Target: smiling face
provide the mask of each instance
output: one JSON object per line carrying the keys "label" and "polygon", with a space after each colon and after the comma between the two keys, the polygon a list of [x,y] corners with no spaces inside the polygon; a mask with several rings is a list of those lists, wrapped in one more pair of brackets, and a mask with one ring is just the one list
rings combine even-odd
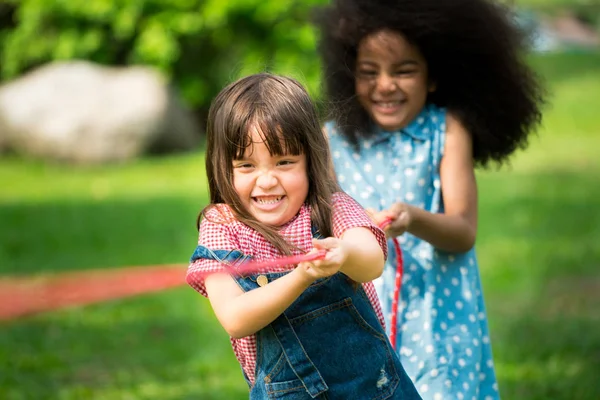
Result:
{"label": "smiling face", "polygon": [[378,126],[385,130],[396,130],[406,127],[419,113],[426,103],[428,92],[434,91],[434,86],[429,83],[427,63],[418,48],[410,44],[401,34],[385,30],[370,34],[359,43],[355,74],[355,89],[359,102]]}
{"label": "smiling face", "polygon": [[249,130],[251,142],[240,159],[233,160],[233,186],[244,208],[259,222],[275,227],[281,226],[288,222],[297,214],[307,198],[309,189],[306,154],[275,156],[271,154],[257,125],[253,123]]}

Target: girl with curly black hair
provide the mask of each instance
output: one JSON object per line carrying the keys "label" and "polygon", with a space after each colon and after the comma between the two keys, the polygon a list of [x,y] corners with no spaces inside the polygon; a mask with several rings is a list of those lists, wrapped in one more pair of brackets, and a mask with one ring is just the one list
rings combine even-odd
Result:
{"label": "girl with curly black hair", "polygon": [[499,399],[477,261],[474,248],[477,226],[477,192],[474,168],[492,163],[502,164],[516,149],[526,147],[528,136],[540,123],[544,92],[535,75],[523,59],[527,44],[507,7],[490,0],[332,0],[332,4],[319,10],[320,47],[327,100],[335,112],[334,119],[325,124],[333,154],[336,175],[341,187],[370,211],[373,219],[379,224],[391,219],[387,229],[388,238],[398,238],[404,254],[404,271],[396,329],[389,325],[395,286],[396,259],[391,253],[383,276],[375,282],[385,312],[388,332],[396,331],[397,350],[408,373],[425,399]]}

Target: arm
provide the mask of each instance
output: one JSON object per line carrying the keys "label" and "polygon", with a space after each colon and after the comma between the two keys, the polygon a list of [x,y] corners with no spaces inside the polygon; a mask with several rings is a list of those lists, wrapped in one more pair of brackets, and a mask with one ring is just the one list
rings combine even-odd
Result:
{"label": "arm", "polygon": [[441,187],[445,210],[444,214],[433,214],[415,207],[411,224],[409,228],[409,232],[427,241],[436,247],[447,251],[462,252],[468,251],[474,246],[477,228],[477,189],[472,154],[472,140],[470,135],[459,121],[452,114],[447,113],[447,129],[444,153],[440,166]]}
{"label": "arm", "polygon": [[273,321],[287,309],[314,280],[299,267],[288,274],[262,287],[246,292],[241,289],[230,275],[222,274],[214,274],[207,277],[205,283],[209,300],[218,320],[231,337],[240,338],[253,334]]}
{"label": "arm", "polygon": [[[190,265],[186,279],[191,286],[209,299],[212,307],[218,320],[231,337],[238,338],[244,337],[254,333],[270,323],[276,318],[316,279],[315,273],[311,274],[299,268],[275,281],[264,286],[248,292],[244,292],[227,272],[219,261],[211,259],[199,259]],[[201,221],[198,244],[211,248],[226,250],[239,249],[239,237],[234,227],[230,222],[234,217],[227,206],[209,208],[208,216]]]}
{"label": "arm", "polygon": [[331,237],[321,240],[314,240],[315,248],[328,249],[326,259],[299,264],[292,272],[262,287],[246,292],[241,289],[229,275],[220,273],[207,276],[205,281],[206,291],[218,320],[231,337],[240,338],[253,334],[268,325],[280,315],[317,279],[330,276],[339,271],[343,272],[355,281],[362,282],[371,280],[381,275],[384,263],[384,255],[380,245],[371,231],[367,228],[358,227],[346,230],[341,239]]}
{"label": "arm", "polygon": [[[385,261],[385,256],[379,243],[370,229],[363,227],[356,227],[348,229],[344,232],[341,239],[329,238],[313,241],[315,248],[327,249],[328,251],[325,261],[337,262],[341,264],[340,271],[356,282],[367,282],[377,278],[382,274]],[[343,248],[340,252],[337,248]]]}
{"label": "arm", "polygon": [[443,214],[431,213],[420,208],[402,203],[396,203],[389,210],[372,214],[373,219],[379,224],[384,218],[390,217],[394,220],[387,230],[389,236],[398,236],[406,231],[430,243],[434,246],[443,250],[454,252],[464,252],[470,250],[475,242],[477,227],[477,191],[472,154],[472,140],[470,135],[459,121],[448,112],[447,117],[447,129],[444,153],[440,166],[441,186],[445,210]]}

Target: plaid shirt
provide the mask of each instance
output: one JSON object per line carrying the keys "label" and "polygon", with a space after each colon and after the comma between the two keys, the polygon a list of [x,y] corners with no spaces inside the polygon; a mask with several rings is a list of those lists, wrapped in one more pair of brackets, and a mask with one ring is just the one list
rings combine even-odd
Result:
{"label": "plaid shirt", "polygon": [[[244,224],[236,220],[228,207],[224,205],[218,205],[209,210],[201,223],[198,244],[211,249],[228,250],[239,250],[246,255],[250,255],[256,260],[263,260],[280,257],[281,253],[258,232]],[[376,226],[372,222],[360,205],[349,196],[344,193],[336,193],[333,197],[333,235],[340,238],[347,229],[358,227],[368,227],[374,233],[387,258],[387,245],[385,234]],[[304,204],[298,214],[281,228],[280,233],[289,242],[300,249],[293,254],[303,254],[312,249],[311,214],[310,206]],[[255,382],[256,354],[256,338],[254,334],[240,339],[230,338],[235,355],[251,383]],[[186,279],[189,284],[202,295],[207,297],[203,278],[207,272],[226,272],[225,268],[218,261],[207,259],[198,259],[189,266]],[[373,307],[380,322],[384,327],[384,320],[378,298],[372,282],[363,283],[363,287]],[[280,272],[293,269],[294,265],[288,265],[259,272]]]}

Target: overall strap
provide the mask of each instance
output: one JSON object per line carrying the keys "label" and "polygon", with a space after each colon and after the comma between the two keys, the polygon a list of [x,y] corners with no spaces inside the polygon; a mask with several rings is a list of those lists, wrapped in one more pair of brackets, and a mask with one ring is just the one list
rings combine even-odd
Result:
{"label": "overall strap", "polygon": [[198,245],[190,259],[190,264],[199,259],[208,259],[218,261],[222,263],[227,266],[230,266],[235,264],[241,262],[248,257],[243,254],[240,250],[231,250],[211,249],[205,246]]}

